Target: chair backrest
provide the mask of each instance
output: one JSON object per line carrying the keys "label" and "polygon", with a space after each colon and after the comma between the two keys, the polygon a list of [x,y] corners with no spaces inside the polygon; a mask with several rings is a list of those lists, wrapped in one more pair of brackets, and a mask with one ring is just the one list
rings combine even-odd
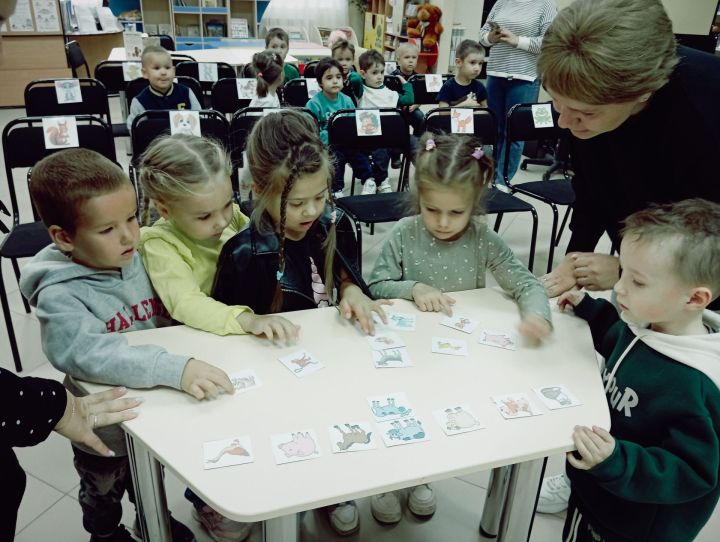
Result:
{"label": "chair backrest", "polygon": [[166,34],[156,34],[151,36],[160,38],[160,45],[168,51],[176,51],[175,43],[172,37]]}
{"label": "chair backrest", "polygon": [[201,64],[216,64],[218,80],[225,78],[237,78],[235,69],[229,64],[224,62],[204,63],[193,61],[187,61],[176,64],[176,76],[187,76],[192,77],[199,81],[203,92],[209,94],[216,81],[203,81],[201,75]]}
{"label": "chair backrest", "polygon": [[402,83],[400,77],[396,75],[384,75],[384,85],[388,88],[396,92],[402,92]]}
{"label": "chair backrest", "polygon": [[107,91],[108,95],[115,95],[124,90],[127,83],[124,78],[123,65],[123,61],[111,61],[107,60],[99,63],[95,66],[94,73],[94,78],[103,83]]}
{"label": "chair backrest", "polygon": [[[132,102],[133,98],[137,96],[143,89],[147,87],[149,83],[147,79],[140,77],[128,82],[125,87],[125,95],[128,111]],[[186,76],[177,76],[176,78],[178,83],[188,87],[195,95],[199,103],[202,105],[203,101],[203,95],[200,84],[196,79]]]}
{"label": "chair backrest", "polygon": [[55,82],[73,81],[73,79],[47,79],[31,81],[24,89],[24,99],[27,116],[62,116],[88,114],[100,116],[109,124],[110,120],[108,97],[105,86],[97,79],[78,79],[82,102],[58,103],[58,92],[65,93],[62,89],[58,91]]}
{"label": "chair backrest", "polygon": [[300,107],[305,107],[309,99],[306,78],[296,78],[285,83],[283,87],[283,98],[285,103],[291,106]]}
{"label": "chair backrest", "polygon": [[73,77],[78,77],[77,69],[84,66],[88,79],[91,75],[86,59],[78,42],[74,40],[72,40],[65,45],[66,55],[69,67],[71,68]]}
{"label": "chair backrest", "polygon": [[307,63],[306,62],[303,73],[303,77],[308,78],[315,78],[315,69],[319,61],[311,61]]}
{"label": "chair backrest", "polygon": [[251,99],[239,98],[237,88],[237,78],[233,77],[231,78],[224,78],[219,80],[213,84],[211,92],[211,103],[213,109],[226,114],[232,114],[241,109],[249,106]]}
{"label": "chair backrest", "polygon": [[[437,96],[438,92],[428,92],[426,86],[424,74],[417,74],[412,76],[409,81],[412,85],[414,97],[414,103],[418,105],[424,105],[437,104]],[[442,74],[442,80],[443,84],[454,76],[451,74]]]}
{"label": "chair backrest", "polygon": [[179,64],[183,62],[191,61],[192,62],[196,61],[195,58],[187,54],[171,52],[171,57],[173,64],[175,67]]}
{"label": "chair backrest", "polygon": [[[20,214],[13,170],[31,168],[44,157],[64,149],[63,148],[51,149],[46,148],[44,136],[43,121],[42,117],[21,117],[8,122],[2,132],[2,144],[8,190],[15,223],[19,222]],[[100,118],[92,115],[74,115],[77,127],[79,147],[91,149],[105,156],[111,160],[116,161],[115,146],[111,126]]]}
{"label": "chair backrest", "polygon": [[[542,103],[522,103],[511,107],[507,114],[506,125],[506,135],[505,144],[508,149],[509,144],[516,141],[553,140],[558,139],[568,134],[568,130],[558,127],[559,114],[552,106],[551,101]],[[507,177],[507,169],[509,168],[508,153],[506,153],[506,159],[502,165],[503,174]],[[548,105],[552,114],[547,114]],[[537,112],[533,111],[534,107]]]}
{"label": "chair backrest", "polygon": [[380,119],[381,135],[357,135],[356,115],[360,115],[363,109],[341,109],[332,114],[328,121],[328,139],[330,145],[341,148],[348,148],[367,151],[383,148],[400,148],[405,155],[409,150],[409,128],[404,116],[398,108],[381,108],[375,110],[380,112]]}
{"label": "chair backrest", "polygon": [[[462,132],[480,139],[483,144],[492,145],[496,144],[497,134],[497,123],[493,112],[486,108],[474,107],[461,109],[472,109],[473,128],[471,132]],[[436,133],[452,133],[452,115],[455,108],[447,107],[431,109],[426,115],[426,130]]]}

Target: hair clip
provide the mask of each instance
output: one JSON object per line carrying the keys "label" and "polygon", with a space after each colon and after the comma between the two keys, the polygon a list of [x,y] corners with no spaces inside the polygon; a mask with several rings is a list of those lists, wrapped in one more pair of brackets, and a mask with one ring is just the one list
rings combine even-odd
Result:
{"label": "hair clip", "polygon": [[481,147],[475,147],[474,151],[470,155],[477,160],[479,160],[484,156],[484,152]]}
{"label": "hair clip", "polygon": [[260,71],[258,71],[256,76],[259,77],[263,78],[261,77],[263,77],[263,73]]}
{"label": "hair clip", "polygon": [[426,141],[425,150],[428,151],[435,149],[436,147],[435,141],[431,138],[430,138]]}
{"label": "hair clip", "polygon": [[279,282],[282,278],[284,274],[284,270],[278,270],[276,273],[276,280]]}

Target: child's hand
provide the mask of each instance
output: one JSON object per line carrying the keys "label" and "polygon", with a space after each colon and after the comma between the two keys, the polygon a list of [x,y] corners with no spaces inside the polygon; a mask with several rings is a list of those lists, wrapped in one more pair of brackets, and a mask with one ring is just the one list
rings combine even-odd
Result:
{"label": "child's hand", "polygon": [[479,104],[476,99],[475,100],[472,96],[468,96],[465,100],[456,106],[457,107],[475,107],[479,106]]}
{"label": "child's hand", "polygon": [[558,306],[561,310],[565,310],[569,306],[573,307],[573,308],[579,304],[585,296],[585,292],[581,291],[576,288],[574,288],[566,292],[561,295],[558,300]]}
{"label": "child's hand", "polygon": [[420,310],[426,312],[437,312],[444,311],[448,316],[452,316],[452,305],[456,303],[453,298],[443,293],[438,289],[419,282],[417,282],[413,287],[412,291],[413,299]]}
{"label": "child's hand", "polygon": [[192,358],[187,363],[183,372],[181,380],[181,389],[185,392],[200,400],[208,398],[215,398],[222,390],[232,395],[234,392],[234,388],[227,374],[222,370],[214,366],[203,361]]}
{"label": "child's hand", "polygon": [[383,299],[377,300],[373,300],[366,296],[358,286],[354,284],[348,284],[343,291],[342,298],[338,307],[341,314],[344,318],[349,319],[354,315],[364,333],[370,335],[374,334],[374,325],[372,314],[374,312],[378,313],[384,324],[389,321],[381,306],[382,305],[392,305],[391,301]]}
{"label": "child's hand", "polygon": [[245,312],[238,315],[237,319],[245,332],[251,334],[261,336],[263,335],[276,343],[293,344],[298,340],[300,327],[280,316],[274,315],[257,315],[250,312]]}
{"label": "child's hand", "polygon": [[567,253],[560,265],[553,270],[542,277],[542,281],[547,291],[549,297],[553,298],[576,286],[575,277],[575,261],[580,254],[579,252]]}
{"label": "child's hand", "polygon": [[552,331],[552,327],[548,321],[538,315],[530,314],[523,318],[518,328],[519,333],[523,336],[534,341],[539,341],[549,335]]}
{"label": "child's hand", "polygon": [[408,81],[401,75],[397,75],[397,76],[401,83],[402,84],[404,85]]}
{"label": "child's hand", "polygon": [[581,459],[577,459],[571,451],[566,454],[569,463],[574,467],[581,470],[588,470],[601,463],[611,455],[615,447],[615,440],[606,429],[595,426],[591,429],[585,426],[575,426],[573,434],[573,440]]}
{"label": "child's hand", "polygon": [[418,109],[419,105],[415,104],[408,106],[408,111],[411,113]]}

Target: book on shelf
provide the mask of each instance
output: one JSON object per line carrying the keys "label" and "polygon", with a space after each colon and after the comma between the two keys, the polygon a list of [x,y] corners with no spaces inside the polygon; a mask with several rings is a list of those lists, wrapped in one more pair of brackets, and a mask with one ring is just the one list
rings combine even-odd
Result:
{"label": "book on shelf", "polygon": [[233,38],[243,39],[249,37],[249,30],[248,23],[247,19],[243,18],[232,18],[230,28],[230,37]]}

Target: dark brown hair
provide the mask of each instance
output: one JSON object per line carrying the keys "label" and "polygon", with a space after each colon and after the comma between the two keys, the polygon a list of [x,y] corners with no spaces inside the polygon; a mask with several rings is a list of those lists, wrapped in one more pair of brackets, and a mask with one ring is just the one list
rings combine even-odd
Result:
{"label": "dark brown hair", "polygon": [[321,84],[324,73],[333,67],[337,68],[341,75],[343,72],[342,67],[338,61],[330,57],[326,57],[319,61],[315,68],[315,76],[319,84]]}
{"label": "dark brown hair", "polygon": [[270,42],[273,38],[278,38],[285,42],[289,47],[289,36],[287,32],[281,28],[275,27],[268,30],[265,39],[265,46],[268,47]]}
{"label": "dark brown hair", "polygon": [[456,50],[455,56],[457,59],[464,60],[468,55],[477,53],[478,54],[485,55],[485,51],[483,47],[477,42],[473,40],[467,39],[461,42],[458,46]]}
{"label": "dark brown hair", "polygon": [[377,64],[384,66],[385,62],[384,57],[379,52],[374,49],[368,49],[359,56],[358,62],[360,69],[366,71],[371,68]]}
{"label": "dark brown hair", "polygon": [[281,56],[276,52],[269,50],[254,53],[250,67],[250,72],[257,80],[256,93],[258,97],[263,97],[267,96],[270,86],[283,76],[283,61]]}
{"label": "dark brown hair", "polygon": [[336,50],[341,50],[348,49],[352,54],[354,58],[355,54],[355,48],[353,44],[346,39],[340,38],[333,43],[331,47],[331,56],[335,57],[334,56]]}

